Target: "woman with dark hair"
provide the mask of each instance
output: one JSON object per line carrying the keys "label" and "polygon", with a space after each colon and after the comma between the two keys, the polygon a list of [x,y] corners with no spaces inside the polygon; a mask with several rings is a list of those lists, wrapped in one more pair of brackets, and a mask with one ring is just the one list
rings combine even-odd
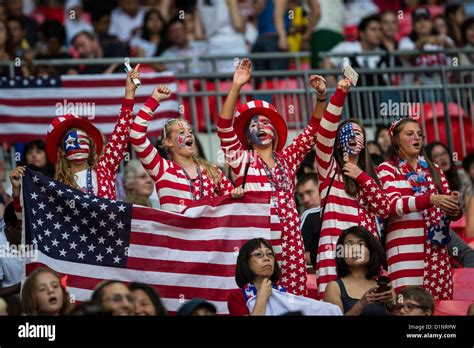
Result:
{"label": "woman with dark hair", "polygon": [[228,299],[228,307],[230,315],[279,315],[295,311],[301,311],[307,314],[332,315],[341,315],[340,310],[335,306],[327,304],[304,297],[287,293],[286,289],[282,286],[278,284],[280,279],[280,268],[277,261],[275,253],[271,245],[266,239],[260,238],[256,238],[248,241],[241,247],[237,260],[235,276],[236,282],[240,289],[231,292]]}
{"label": "woman with dark hair", "polygon": [[91,298],[90,305],[100,309],[102,314],[110,314],[113,316],[129,316],[134,314],[133,298],[129,289],[128,286],[121,281],[117,280],[107,280],[99,283],[95,288]]}
{"label": "woman with dark hair", "polygon": [[388,265],[388,270],[392,284],[396,290],[408,285],[421,285],[431,292],[435,299],[452,299],[453,286],[447,245],[451,239],[449,232],[449,221],[459,219],[463,213],[456,198],[451,196],[451,192],[445,176],[438,166],[426,158],[423,143],[424,138],[418,120],[407,118],[393,122],[390,128],[392,146],[389,153],[390,159],[379,166],[379,174],[390,201],[390,215],[387,225],[386,250]]}
{"label": "woman with dark hair", "polygon": [[[327,283],[336,279],[336,264],[334,250],[338,239],[343,230],[353,226],[361,226],[367,228],[374,236],[378,236],[377,217],[386,218],[389,212],[389,205],[387,197],[379,185],[379,181],[370,156],[368,152],[366,132],[358,119],[350,118],[340,123],[342,108],[328,107],[321,121],[321,126],[316,136],[316,160],[320,186],[320,193],[322,204],[322,221],[316,268],[319,297],[323,297]],[[350,88],[350,80],[344,79],[339,82],[338,89],[347,94]]]}
{"label": "woman with dark hair", "polygon": [[30,142],[26,144],[24,150],[22,158],[22,162],[19,164],[40,172],[52,178],[53,178],[55,173],[55,169],[52,163],[48,160],[45,148],[45,144],[42,140],[38,139]]}
{"label": "woman with dark hair", "polygon": [[380,244],[368,230],[360,226],[353,226],[343,231],[337,242],[336,249],[336,270],[338,278],[334,281],[328,283],[325,293],[324,301],[332,303],[339,306],[345,315],[386,315],[387,313],[385,306],[392,307],[396,295],[391,287],[381,288],[377,283],[375,278],[381,275],[382,266],[385,256],[383,249]]}
{"label": "woman with dark hair", "polygon": [[445,11],[445,16],[447,20],[448,34],[450,38],[454,41],[457,47],[462,47],[463,45],[462,33],[461,29],[464,22],[466,18],[466,12],[463,4],[458,2],[456,3],[452,3],[447,5]]}
{"label": "woman with dark hair", "polygon": [[441,142],[435,141],[427,145],[426,150],[429,159],[438,165],[443,172],[449,185],[449,189],[454,192],[454,191],[458,192],[461,205],[461,207],[466,215],[466,232],[468,236],[472,235],[474,232],[474,200],[471,199],[472,195],[472,186],[469,178],[463,170],[457,170],[456,166],[453,160],[453,155],[447,146]]}
{"label": "woman with dark hair", "polygon": [[21,293],[21,301],[23,313],[26,315],[64,315],[68,313],[70,302],[69,294],[66,290],[66,285],[62,280],[60,275],[51,269],[40,267],[30,273],[23,285]]}
{"label": "woman with dark hair", "polygon": [[390,144],[389,127],[384,125],[380,125],[382,126],[378,126],[375,135],[375,142],[377,142],[380,147],[382,151],[382,156],[386,157]]}
{"label": "woman with dark hair", "polygon": [[129,287],[133,300],[135,315],[146,316],[163,316],[167,314],[165,309],[157,292],[153,288],[148,285],[139,283],[131,283]]}
{"label": "woman with dark hair", "polygon": [[138,53],[139,56],[150,57],[154,56],[156,53],[159,45],[161,41],[161,35],[165,22],[162,16],[160,11],[152,8],[146,12],[144,17],[143,24],[140,35],[133,37],[130,43],[133,48],[138,48],[139,52]]}
{"label": "woman with dark hair", "polygon": [[[461,29],[463,42],[463,48],[474,48],[474,17],[469,17],[464,22]],[[469,65],[474,64],[474,53],[462,53],[460,56],[460,61],[461,65]]]}

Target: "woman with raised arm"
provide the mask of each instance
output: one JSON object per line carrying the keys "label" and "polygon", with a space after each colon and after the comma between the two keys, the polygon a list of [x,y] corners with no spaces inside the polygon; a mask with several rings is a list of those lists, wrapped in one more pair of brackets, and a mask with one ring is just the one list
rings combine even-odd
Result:
{"label": "woman with raised arm", "polygon": [[194,201],[207,198],[212,198],[222,195],[230,194],[235,198],[241,197],[243,192],[234,189],[229,179],[223,175],[222,171],[213,164],[195,155],[196,151],[196,141],[190,124],[185,119],[172,119],[164,125],[162,133],[162,142],[171,160],[161,157],[158,151],[146,136],[147,129],[156,109],[162,101],[167,100],[171,95],[170,89],[163,85],[158,85],[138,113],[133,123],[130,135],[132,145],[145,169],[154,181],[162,209],[169,211],[180,212]]}
{"label": "woman with raised arm", "polygon": [[[240,106],[233,116],[240,89],[250,78],[251,65],[249,59],[244,59],[234,74],[232,86],[224,104],[221,116],[218,121],[218,133],[226,159],[236,178],[236,185],[241,185],[248,191],[271,192],[273,209],[279,217],[279,222],[273,227],[281,233],[282,243],[282,258],[281,262],[282,282],[289,292],[298,295],[306,295],[306,269],[304,249],[300,229],[300,223],[294,197],[296,172],[304,158],[314,146],[314,136],[317,130],[319,121],[326,107],[326,90],[325,81],[321,76],[315,75],[310,76],[310,84],[318,94],[318,101],[309,124],[299,136],[293,140],[291,144],[285,148],[287,136],[287,127],[284,119],[271,104],[261,100],[255,100]],[[339,102],[340,95],[332,97],[331,102]]]}
{"label": "woman with raised arm", "polygon": [[379,186],[379,181],[370,156],[367,149],[367,141],[365,131],[359,120],[351,118],[341,122],[342,104],[350,89],[350,79],[344,79],[338,82],[337,91],[343,95],[342,102],[336,105],[329,105],[324,115],[316,139],[316,160],[318,176],[321,184],[319,188],[322,205],[322,223],[317,256],[316,273],[319,295],[323,299],[326,285],[337,278],[335,252],[337,241],[343,230],[353,226],[363,226],[378,238],[377,217],[386,218],[388,214],[388,200],[384,192]]}
{"label": "woman with raised arm", "polygon": [[459,219],[463,214],[457,197],[451,196],[449,184],[439,166],[433,163],[426,157],[423,145],[423,135],[418,120],[407,118],[393,122],[389,131],[392,144],[389,154],[390,159],[379,166],[379,174],[390,201],[390,215],[387,226],[386,249],[388,270],[392,284],[397,291],[408,285],[420,285],[429,290],[435,299],[452,299],[453,293],[453,286],[450,261],[447,249],[447,245],[451,239],[449,229],[449,221]]}

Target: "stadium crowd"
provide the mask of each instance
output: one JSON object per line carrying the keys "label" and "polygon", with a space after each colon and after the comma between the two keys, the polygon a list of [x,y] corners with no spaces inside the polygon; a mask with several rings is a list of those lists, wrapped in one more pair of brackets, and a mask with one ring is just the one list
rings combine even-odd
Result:
{"label": "stadium crowd", "polygon": [[[280,219],[283,253],[279,263],[271,243],[264,239],[250,239],[240,248],[235,271],[236,288],[227,301],[230,315],[275,315],[287,313],[334,315],[434,315],[435,301],[453,299],[452,269],[459,267],[474,268],[474,251],[465,240],[474,237],[474,152],[465,156],[460,169],[447,145],[439,141],[426,144],[419,120],[405,117],[377,130],[374,138],[369,141],[365,127],[357,118],[340,119],[350,94],[352,80],[311,75],[308,82],[318,98],[310,122],[286,148],[287,127],[284,119],[272,105],[257,100],[235,107],[242,88],[250,80],[252,70],[289,70],[290,60],[280,59],[241,60],[236,68],[233,60],[221,60],[216,69],[234,74],[217,126],[221,147],[226,155],[227,171],[206,160],[188,121],[177,119],[164,124],[159,149],[147,135],[147,128],[157,107],[172,94],[166,86],[158,85],[137,114],[132,114],[136,86],[132,81],[142,70],[184,72],[186,68],[181,62],[144,65],[127,73],[125,95],[114,132],[106,142],[92,122],[72,116],[54,119],[46,143],[36,139],[26,145],[17,167],[6,174],[0,161],[0,245],[21,244],[21,178],[27,166],[58,181],[92,195],[177,212],[193,201],[230,194],[235,200],[250,192],[271,192],[273,206]],[[192,58],[192,73],[207,73],[213,69],[200,56],[226,54],[242,57],[251,52],[312,51],[312,68],[342,68],[343,57],[319,58],[318,52],[348,53],[379,53],[370,57],[351,56],[350,65],[357,69],[396,66],[422,67],[449,64],[449,56],[442,53],[427,53],[416,58],[387,59],[386,52],[401,49],[437,50],[454,47],[474,47],[474,8],[458,3],[441,4],[437,1],[328,1],[240,0],[154,1],[122,0],[106,2],[71,0],[28,1],[6,0],[0,3],[0,60],[21,60],[14,73],[27,77],[69,74],[111,73],[122,70],[118,65],[57,67],[30,64],[35,59],[125,57]],[[74,304],[67,291],[67,280],[53,270],[38,267],[22,282],[23,261],[18,258],[0,257],[0,313],[7,315],[168,315],[157,291],[150,285],[109,280],[97,285],[89,302]],[[183,304],[176,315],[215,315],[218,309],[207,299],[196,298]],[[403,84],[430,84],[439,82],[436,75],[406,74],[401,81],[386,81],[376,75],[366,85]],[[118,172],[128,142],[132,145],[138,160],[127,161],[123,175]],[[462,235],[449,228],[449,221],[466,220]],[[316,273],[317,289],[307,289],[307,273]],[[464,54],[460,64],[473,64],[474,54]],[[329,98],[326,86],[335,86],[336,92]],[[474,316],[474,303],[466,311]],[[6,76],[9,70],[1,67],[0,74]],[[253,155],[257,164],[248,166]]]}

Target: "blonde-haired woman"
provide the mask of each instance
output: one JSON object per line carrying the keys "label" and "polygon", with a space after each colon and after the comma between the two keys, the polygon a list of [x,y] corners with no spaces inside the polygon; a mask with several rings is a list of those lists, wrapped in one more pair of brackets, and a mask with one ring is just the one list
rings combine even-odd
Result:
{"label": "blonde-haired woman", "polygon": [[235,189],[228,178],[213,164],[201,158],[196,156],[196,141],[189,123],[182,119],[172,119],[164,125],[162,133],[162,143],[168,153],[170,160],[164,159],[146,136],[147,129],[156,109],[161,101],[168,99],[171,95],[171,91],[166,86],[158,85],[154,90],[152,96],[148,99],[135,118],[130,135],[130,141],[145,169],[154,181],[162,209],[169,211],[180,212],[194,201],[229,194],[236,198],[243,196],[243,190],[239,188]]}
{"label": "blonde-haired woman", "polygon": [[[115,182],[116,174],[126,149],[132,117],[136,87],[131,79],[140,78],[138,66],[127,75],[125,95],[119,117],[103,151],[104,140],[100,131],[90,122],[84,118],[69,114],[54,119],[47,136],[46,145],[46,151],[49,161],[56,166],[54,179],[84,192],[104,198],[116,199]],[[21,177],[24,173],[25,167],[17,167],[10,175],[13,188],[14,203],[17,214],[21,212],[18,196],[19,197],[21,185]]]}

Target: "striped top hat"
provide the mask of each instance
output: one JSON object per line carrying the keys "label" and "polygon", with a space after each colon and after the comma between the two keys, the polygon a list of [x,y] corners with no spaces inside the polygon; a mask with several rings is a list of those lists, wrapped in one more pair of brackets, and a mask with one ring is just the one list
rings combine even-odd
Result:
{"label": "striped top hat", "polygon": [[255,100],[239,106],[234,117],[234,129],[237,136],[244,148],[248,150],[251,149],[246,136],[246,129],[249,122],[255,115],[261,115],[269,118],[276,131],[276,137],[274,147],[275,151],[281,151],[284,147],[286,143],[288,133],[286,123],[282,116],[277,111],[273,105],[263,100]]}
{"label": "striped top hat", "polygon": [[57,160],[57,150],[59,146],[61,146],[64,137],[67,131],[72,128],[77,128],[82,130],[87,133],[89,137],[93,140],[96,146],[96,153],[100,156],[103,146],[103,140],[101,132],[90,122],[75,115],[67,114],[66,115],[55,118],[50,125],[46,140],[46,153],[48,158],[51,163],[56,164]]}

